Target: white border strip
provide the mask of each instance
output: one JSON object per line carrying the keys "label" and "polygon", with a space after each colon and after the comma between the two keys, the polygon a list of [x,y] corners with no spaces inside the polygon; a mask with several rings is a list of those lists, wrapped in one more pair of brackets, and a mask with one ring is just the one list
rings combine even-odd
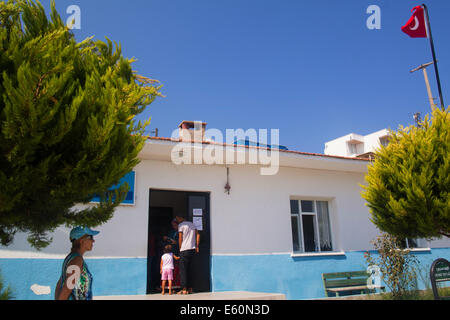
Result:
{"label": "white border strip", "polygon": [[211,256],[254,256],[271,255],[290,255],[293,253],[291,252],[279,252],[271,253],[264,252],[260,253],[212,253]]}
{"label": "white border strip", "polygon": [[299,253],[287,252],[265,253],[224,253],[212,254],[212,256],[253,256],[274,255],[287,255],[293,257],[310,257],[331,256],[345,256],[346,252],[344,251],[335,251],[331,252],[327,252],[307,253]]}
{"label": "white border strip", "polygon": [[307,253],[291,253],[291,257],[295,258],[296,257],[313,257],[332,256],[344,256],[347,254],[343,251],[334,251],[330,252],[325,252]]}
{"label": "white border strip", "polygon": [[[57,260],[61,259],[65,259],[65,258],[69,252],[65,254],[54,254],[37,252],[27,251],[17,251],[1,250],[0,248],[0,259],[57,259]],[[114,259],[147,259],[147,256],[91,256],[87,255],[83,257],[88,260]]]}
{"label": "white border strip", "polygon": [[22,251],[0,250],[0,259],[63,259],[67,256],[66,255],[45,253],[29,251]]}

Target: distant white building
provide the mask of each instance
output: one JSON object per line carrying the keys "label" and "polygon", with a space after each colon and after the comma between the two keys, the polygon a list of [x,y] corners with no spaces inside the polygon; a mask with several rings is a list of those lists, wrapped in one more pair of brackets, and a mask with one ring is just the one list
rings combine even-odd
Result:
{"label": "distant white building", "polygon": [[382,145],[387,147],[390,135],[388,129],[383,129],[381,130],[364,136],[358,134],[352,133],[325,143],[325,147],[324,154],[329,155],[350,157],[371,158],[376,150]]}

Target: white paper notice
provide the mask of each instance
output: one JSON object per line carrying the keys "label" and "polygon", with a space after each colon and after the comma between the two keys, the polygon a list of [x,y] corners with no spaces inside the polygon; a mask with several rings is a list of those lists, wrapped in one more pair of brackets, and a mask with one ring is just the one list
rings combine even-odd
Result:
{"label": "white paper notice", "polygon": [[196,216],[202,216],[203,214],[201,207],[200,209],[193,209],[193,215]]}
{"label": "white paper notice", "polygon": [[193,223],[196,228],[198,231],[202,231],[203,229],[202,217],[193,217]]}

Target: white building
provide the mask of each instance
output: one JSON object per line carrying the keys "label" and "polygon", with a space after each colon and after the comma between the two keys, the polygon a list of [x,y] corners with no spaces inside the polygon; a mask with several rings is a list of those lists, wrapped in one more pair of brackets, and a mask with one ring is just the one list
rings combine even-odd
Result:
{"label": "white building", "polygon": [[382,145],[386,146],[389,142],[389,137],[390,135],[388,129],[382,129],[382,130],[363,136],[358,134],[352,133],[344,136],[325,143],[325,148],[324,153],[328,155],[335,155],[340,156],[355,157],[370,158],[373,154],[377,148],[378,148]]}
{"label": "white building", "polygon": [[[111,221],[96,229],[101,232],[96,238],[93,251],[85,256],[94,278],[94,295],[132,295],[149,293],[151,287],[158,284],[159,269],[152,264],[151,235],[170,228],[170,222],[176,213],[185,212],[201,229],[200,252],[195,261],[195,291],[244,291],[282,293],[289,299],[311,299],[325,297],[321,273],[363,270],[367,268],[363,252],[373,249],[370,243],[379,233],[369,219],[370,215],[360,194],[369,163],[366,159],[306,153],[286,150],[275,151],[263,148],[204,142],[193,144],[189,142],[180,150],[180,140],[151,137],[140,154],[141,163],[134,169],[135,177],[130,203],[119,207]],[[71,248],[68,238],[69,229],[59,227],[53,235],[53,243],[40,253],[28,246],[25,234],[17,234],[13,245],[0,248],[0,265],[5,281],[12,286],[18,299],[52,299],[54,286],[60,276],[62,261]],[[443,239],[430,242],[419,240],[414,250],[425,267],[439,257],[450,258],[450,240]],[[216,163],[211,164],[206,156],[213,153],[236,161],[221,164],[215,156]],[[194,164],[176,164],[175,157],[190,159],[203,154],[202,160]],[[272,157],[271,161],[255,164],[250,161],[255,152],[261,152],[258,157]],[[278,167],[275,174],[263,175],[261,169],[270,167],[277,162]],[[31,289],[33,285],[52,289],[37,292]],[[245,155],[245,163],[239,165],[235,159]]]}

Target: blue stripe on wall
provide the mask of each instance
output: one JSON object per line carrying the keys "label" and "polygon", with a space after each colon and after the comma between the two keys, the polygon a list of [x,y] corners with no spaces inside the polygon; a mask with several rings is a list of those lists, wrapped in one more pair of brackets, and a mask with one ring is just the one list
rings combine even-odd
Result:
{"label": "blue stripe on wall", "polygon": [[[4,282],[5,286],[10,285],[16,300],[52,300],[54,296],[54,288],[60,276],[62,264],[63,260],[51,259],[0,259],[0,269]],[[147,259],[143,258],[126,258],[124,259],[86,259],[86,262],[94,278],[93,283],[93,292],[94,296],[108,295],[140,295],[146,293],[147,270]],[[50,286],[51,290],[51,294],[45,295],[37,295],[30,289],[33,284],[37,284],[41,286]]]}
{"label": "blue stripe on wall", "polygon": [[[287,299],[291,300],[312,299],[325,297],[321,275],[322,273],[363,270],[367,269],[363,250],[354,252],[346,252],[345,256],[321,256],[292,258],[289,254],[275,255],[211,256],[211,270],[212,288],[213,292],[228,291],[247,291],[277,293],[285,293]],[[0,259],[0,270],[6,286],[11,286],[17,300],[44,300],[53,299],[54,288],[59,278],[63,260],[51,259]],[[124,259],[85,259],[94,278],[93,287],[94,296],[121,295],[142,295],[146,293],[147,270],[147,258],[128,258]],[[450,260],[450,248],[420,252],[415,252],[426,275],[433,261],[439,258]],[[34,284],[51,287],[51,294],[45,295],[35,295],[30,288]],[[425,285],[420,282],[420,288],[424,289]]]}
{"label": "blue stripe on wall", "polygon": [[[329,256],[301,257],[293,258],[289,254],[281,255],[212,256],[212,285],[213,291],[249,291],[285,294],[288,300],[294,300],[324,298],[325,296],[321,273],[366,270],[367,266],[363,250],[353,252],[346,252],[345,256]],[[450,255],[450,248],[445,248],[422,252],[414,252],[419,261],[425,273],[427,273],[432,262],[436,259],[442,257],[449,259]],[[419,289],[425,289],[425,285],[419,280]],[[376,255],[375,251],[370,253]]]}
{"label": "blue stripe on wall", "polygon": [[[4,286],[10,286],[12,290],[12,294],[16,300],[45,300],[53,298],[54,292],[54,288],[59,278],[61,268],[63,260],[29,259],[0,259],[0,271],[2,275]],[[43,286],[51,286],[51,295],[35,295],[30,288],[34,283]]]}

